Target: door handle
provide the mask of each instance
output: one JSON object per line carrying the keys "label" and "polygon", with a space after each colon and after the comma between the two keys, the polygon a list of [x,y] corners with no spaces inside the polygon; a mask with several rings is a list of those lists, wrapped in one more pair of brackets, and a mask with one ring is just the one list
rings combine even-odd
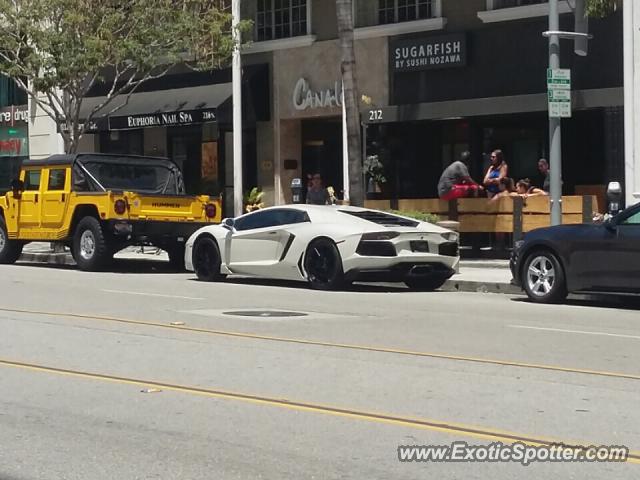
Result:
{"label": "door handle", "polygon": [[38,203],[39,199],[39,198],[38,194],[35,194],[34,201],[36,203]]}
{"label": "door handle", "polygon": [[61,201],[64,202],[66,197],[65,193],[62,193],[61,196]]}
{"label": "door handle", "polygon": [[278,232],[276,231],[272,231],[267,233],[270,235],[277,235]]}

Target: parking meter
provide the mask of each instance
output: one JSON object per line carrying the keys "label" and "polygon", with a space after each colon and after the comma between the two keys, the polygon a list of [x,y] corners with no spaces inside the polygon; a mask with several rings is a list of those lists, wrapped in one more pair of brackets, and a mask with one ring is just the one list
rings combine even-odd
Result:
{"label": "parking meter", "polygon": [[292,199],[292,204],[299,204],[303,203],[302,194],[302,180],[299,178],[294,178],[291,183]]}
{"label": "parking meter", "polygon": [[622,190],[621,186],[619,182],[610,182],[608,185],[606,195],[607,193],[608,205],[608,213],[611,215],[616,215],[621,209]]}

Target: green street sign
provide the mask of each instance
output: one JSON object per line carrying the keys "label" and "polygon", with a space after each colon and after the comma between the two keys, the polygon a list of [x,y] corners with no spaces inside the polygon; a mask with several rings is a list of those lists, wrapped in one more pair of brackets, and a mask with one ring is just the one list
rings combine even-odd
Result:
{"label": "green street sign", "polygon": [[554,118],[568,118],[572,116],[571,89],[571,71],[568,69],[547,69],[548,104],[549,117]]}

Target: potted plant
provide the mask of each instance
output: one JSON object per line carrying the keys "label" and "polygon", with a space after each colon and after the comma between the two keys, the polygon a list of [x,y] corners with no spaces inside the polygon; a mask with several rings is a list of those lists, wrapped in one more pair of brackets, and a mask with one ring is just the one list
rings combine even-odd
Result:
{"label": "potted plant", "polygon": [[384,174],[384,166],[380,161],[378,155],[371,155],[366,158],[363,165],[364,171],[368,178],[368,182],[367,193],[380,193],[382,190],[380,186],[388,181]]}
{"label": "potted plant", "polygon": [[264,204],[262,200],[264,193],[258,187],[254,187],[246,193],[244,197],[245,211],[247,213],[264,208]]}

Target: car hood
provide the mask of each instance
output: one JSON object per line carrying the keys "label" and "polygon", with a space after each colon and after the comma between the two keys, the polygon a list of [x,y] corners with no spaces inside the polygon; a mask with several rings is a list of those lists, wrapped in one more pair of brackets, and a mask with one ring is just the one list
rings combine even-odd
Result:
{"label": "car hood", "polygon": [[536,229],[526,234],[525,239],[533,238],[548,237],[557,238],[566,236],[579,234],[581,232],[589,231],[596,229],[605,228],[600,224],[572,224],[568,225],[560,225]]}

